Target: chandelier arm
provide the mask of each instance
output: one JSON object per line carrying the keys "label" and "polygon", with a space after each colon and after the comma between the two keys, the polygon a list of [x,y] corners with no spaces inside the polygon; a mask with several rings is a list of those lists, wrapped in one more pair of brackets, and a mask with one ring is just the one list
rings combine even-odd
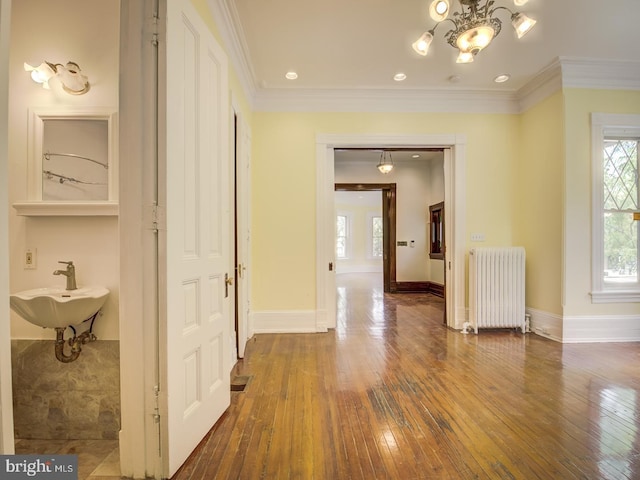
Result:
{"label": "chandelier arm", "polygon": [[518,13],[511,10],[508,7],[500,6],[493,9],[489,12],[489,15],[493,15],[493,13],[497,11],[497,10],[504,9],[508,11],[512,17]]}
{"label": "chandelier arm", "polygon": [[453,20],[449,18],[448,18],[438,22],[437,22],[435,26],[428,32],[434,35],[436,28],[443,23],[448,21],[454,24],[454,28],[457,28],[457,23]]}

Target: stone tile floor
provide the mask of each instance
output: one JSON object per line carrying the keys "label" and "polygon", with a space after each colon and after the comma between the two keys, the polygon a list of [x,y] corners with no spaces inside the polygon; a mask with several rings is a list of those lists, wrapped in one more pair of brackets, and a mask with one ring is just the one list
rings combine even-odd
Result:
{"label": "stone tile floor", "polygon": [[113,480],[120,479],[118,440],[48,440],[16,439],[15,444],[16,454],[78,454],[78,480]]}

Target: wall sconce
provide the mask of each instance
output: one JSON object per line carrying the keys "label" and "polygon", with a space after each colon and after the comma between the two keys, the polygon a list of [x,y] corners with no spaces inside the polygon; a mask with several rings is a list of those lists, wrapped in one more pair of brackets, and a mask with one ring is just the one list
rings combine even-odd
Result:
{"label": "wall sconce", "polygon": [[76,63],[69,61],[66,65],[43,62],[37,68],[24,62],[24,67],[25,71],[30,72],[31,78],[37,83],[42,84],[43,88],[50,89],[49,80],[53,77],[58,77],[65,92],[74,95],[81,95],[86,93],[90,90],[90,85],[86,76],[81,73],[80,67]]}

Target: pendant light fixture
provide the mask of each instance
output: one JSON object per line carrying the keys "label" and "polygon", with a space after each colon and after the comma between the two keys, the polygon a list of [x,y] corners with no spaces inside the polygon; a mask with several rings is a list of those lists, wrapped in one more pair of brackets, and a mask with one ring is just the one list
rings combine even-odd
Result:
{"label": "pendant light fixture", "polygon": [[383,150],[380,157],[380,160],[377,166],[378,170],[383,174],[387,174],[392,171],[394,167],[392,159],[391,153]]}

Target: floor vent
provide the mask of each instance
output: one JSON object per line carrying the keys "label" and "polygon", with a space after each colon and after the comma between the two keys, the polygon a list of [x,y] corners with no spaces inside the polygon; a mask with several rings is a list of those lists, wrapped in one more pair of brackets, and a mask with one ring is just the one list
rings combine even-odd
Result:
{"label": "floor vent", "polygon": [[231,378],[231,383],[230,388],[232,392],[243,392],[250,378],[250,376],[235,376],[232,380]]}

